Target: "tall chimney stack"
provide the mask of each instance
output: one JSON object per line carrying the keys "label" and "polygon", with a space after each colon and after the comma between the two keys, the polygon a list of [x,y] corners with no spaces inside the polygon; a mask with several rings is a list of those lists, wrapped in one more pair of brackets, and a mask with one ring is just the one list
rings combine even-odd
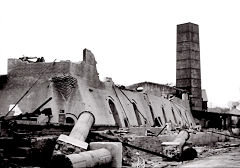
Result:
{"label": "tall chimney stack", "polygon": [[201,79],[200,57],[199,35],[199,28],[197,24],[190,23],[187,23],[183,24],[177,25],[177,55],[176,76],[176,87],[182,89],[186,90],[189,92],[190,96],[190,101],[192,110],[198,111],[202,111],[202,100]]}

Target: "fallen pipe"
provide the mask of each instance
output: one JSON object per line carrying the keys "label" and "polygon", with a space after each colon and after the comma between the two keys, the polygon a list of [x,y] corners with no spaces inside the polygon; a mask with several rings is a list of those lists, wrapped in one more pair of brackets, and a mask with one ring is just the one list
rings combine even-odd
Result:
{"label": "fallen pipe", "polygon": [[167,142],[163,142],[162,145],[182,145],[186,143],[186,142],[190,137],[189,133],[185,130],[180,131],[179,133],[173,141]]}
{"label": "fallen pipe", "polygon": [[73,128],[72,131],[71,131],[69,136],[79,140],[81,141],[85,141],[87,137],[91,127],[92,127],[95,122],[95,118],[93,114],[92,113],[88,111],[86,111],[82,112],[79,116],[79,118]]}
{"label": "fallen pipe", "polygon": [[85,111],[80,114],[78,121],[77,121],[69,135],[69,136],[62,134],[61,134],[57,140],[57,144],[55,145],[55,149],[53,153],[54,155],[57,154],[70,154],[76,152],[80,152],[86,150],[88,147],[88,143],[85,142],[86,139],[90,130],[90,129],[95,122],[95,118],[93,114],[92,113],[88,111]]}
{"label": "fallen pipe", "polygon": [[173,141],[165,142],[162,143],[163,146],[167,146],[165,147],[164,148],[163,153],[166,153],[164,154],[170,157],[174,157],[178,155],[179,155],[179,159],[180,158],[182,157],[183,149],[186,144],[186,142],[190,137],[189,133],[185,130],[180,131],[179,133]]}
{"label": "fallen pipe", "polygon": [[106,148],[102,148],[100,149],[83,152],[77,154],[61,155],[57,155],[53,156],[50,165],[51,168],[57,168],[61,167],[68,168],[73,168],[92,167],[98,167],[104,165],[106,166],[110,164],[112,160],[112,156],[109,150],[105,149]]}

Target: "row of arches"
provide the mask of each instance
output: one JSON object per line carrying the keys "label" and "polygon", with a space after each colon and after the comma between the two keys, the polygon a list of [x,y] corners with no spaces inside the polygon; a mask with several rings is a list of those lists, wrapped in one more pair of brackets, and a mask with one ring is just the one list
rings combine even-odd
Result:
{"label": "row of arches", "polygon": [[[153,126],[161,126],[166,123],[168,122],[172,122],[172,121],[167,119],[167,115],[164,106],[162,106],[162,112],[163,118],[162,118],[159,116],[155,116],[153,109],[151,105],[148,105],[152,121],[154,122]],[[113,101],[114,100],[108,99],[108,104],[112,113],[117,126],[122,127],[122,125],[120,117],[117,109]],[[134,113],[135,114],[138,126],[142,125],[147,123],[147,120],[139,110],[135,102],[133,102],[135,101],[131,102],[133,107]],[[181,124],[181,121],[178,122],[176,115],[174,111],[173,107],[171,107],[171,110],[174,122],[172,123]],[[130,126],[128,119],[129,118],[124,118],[124,124],[126,127]],[[188,120],[188,119],[186,112],[184,118],[187,118],[184,120]],[[144,124],[141,118],[141,115],[144,120]]]}
{"label": "row of arches", "polygon": [[[161,112],[162,116],[161,118],[160,115],[156,115],[156,112],[155,114],[152,107],[150,104],[148,105],[150,113],[149,116],[150,118],[153,122],[152,126],[161,126],[168,122],[172,122],[177,124],[177,125],[181,124],[181,121],[177,121],[180,119],[178,118],[177,120],[176,113],[176,112],[173,107],[171,107],[171,111],[167,110],[167,111],[171,113],[171,112],[173,113],[169,115],[172,115],[173,121],[169,120],[166,113],[166,110],[163,105],[161,108],[162,114]],[[123,119],[123,124],[119,113],[119,112],[114,102],[114,99],[110,97],[111,98],[106,99],[110,110],[112,114],[116,124],[116,126],[121,127],[127,127],[131,126],[130,121],[129,123],[129,119],[126,115]],[[139,110],[135,101],[131,101],[132,106],[136,119],[138,127],[139,126],[147,123],[149,118],[147,119]],[[69,124],[75,124],[76,120],[77,122],[77,117],[71,116],[70,114],[66,114],[66,123]],[[178,111],[180,118],[181,117],[183,123],[183,117],[185,118],[184,120],[188,120],[186,122],[189,122],[188,119],[186,112],[184,117],[179,108]]]}

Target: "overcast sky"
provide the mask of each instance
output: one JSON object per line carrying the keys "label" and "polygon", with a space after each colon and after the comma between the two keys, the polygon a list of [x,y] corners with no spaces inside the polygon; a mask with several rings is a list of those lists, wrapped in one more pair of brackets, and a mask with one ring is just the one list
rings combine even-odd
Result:
{"label": "overcast sky", "polygon": [[74,62],[82,61],[82,50],[86,48],[90,49],[94,54],[96,58],[98,71],[102,80],[105,77],[112,77],[116,84],[128,85],[139,82],[148,81],[163,84],[172,83],[174,86],[176,82],[176,25],[181,23],[192,22],[199,25],[200,33],[200,48],[201,60],[202,88],[207,90],[208,98],[212,106],[226,106],[229,101],[240,101],[240,76],[239,72],[240,48],[240,1],[236,0],[164,0],[123,0],[119,1],[109,0],[88,0],[84,1],[78,0],[74,1],[68,0],[64,1],[58,0],[0,0],[0,74],[7,74],[7,58],[18,58],[24,56],[30,56],[45,57],[45,61],[62,60],[70,60]]}

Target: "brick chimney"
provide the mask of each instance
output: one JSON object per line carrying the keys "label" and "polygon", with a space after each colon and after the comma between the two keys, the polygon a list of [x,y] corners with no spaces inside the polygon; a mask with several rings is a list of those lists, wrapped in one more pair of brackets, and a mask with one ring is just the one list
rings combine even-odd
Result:
{"label": "brick chimney", "polygon": [[177,55],[176,76],[176,87],[182,89],[187,90],[189,93],[190,101],[192,110],[198,111],[202,111],[202,100],[201,81],[201,77],[200,56],[199,35],[199,28],[197,24],[190,23],[187,23],[183,24],[177,25],[177,52],[176,57]]}

